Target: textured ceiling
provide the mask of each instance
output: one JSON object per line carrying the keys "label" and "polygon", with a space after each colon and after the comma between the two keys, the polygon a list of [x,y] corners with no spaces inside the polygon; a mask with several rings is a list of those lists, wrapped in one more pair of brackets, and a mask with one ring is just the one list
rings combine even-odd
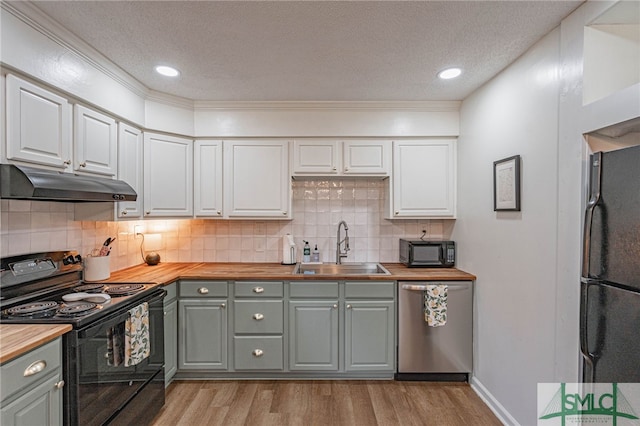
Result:
{"label": "textured ceiling", "polygon": [[[33,2],[38,8],[89,44],[150,89],[195,100],[226,101],[396,101],[461,100],[515,60],[583,2],[564,1],[384,1],[380,2],[360,1],[248,1],[51,1]],[[157,64],[171,64],[183,73],[176,81],[156,75],[152,69]],[[448,66],[459,66],[465,71],[459,79],[440,82],[435,76],[438,71]]]}

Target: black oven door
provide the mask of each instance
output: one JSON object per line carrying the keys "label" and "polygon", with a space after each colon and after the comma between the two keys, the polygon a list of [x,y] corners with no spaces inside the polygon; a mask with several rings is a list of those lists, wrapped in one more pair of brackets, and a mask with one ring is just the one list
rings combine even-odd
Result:
{"label": "black oven door", "polygon": [[[165,291],[148,299],[143,299],[116,313],[85,328],[71,332],[74,336],[69,347],[69,362],[66,366],[69,371],[67,389],[67,403],[65,408],[70,411],[66,424],[74,425],[103,425],[125,408],[130,400],[140,393],[149,382],[163,370],[164,362],[163,299]],[[120,334],[129,316],[129,309],[144,302],[148,302],[150,355],[135,365],[126,366],[121,356],[122,352],[119,348],[120,343],[124,344],[124,336]]]}

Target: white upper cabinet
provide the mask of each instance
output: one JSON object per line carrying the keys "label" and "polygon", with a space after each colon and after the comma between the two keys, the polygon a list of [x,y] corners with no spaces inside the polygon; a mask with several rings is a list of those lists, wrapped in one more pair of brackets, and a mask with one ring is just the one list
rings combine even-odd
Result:
{"label": "white upper cabinet", "polygon": [[342,173],[352,175],[380,175],[385,176],[389,174],[391,161],[392,145],[391,141],[373,140],[349,140],[343,142],[343,164]]}
{"label": "white upper cabinet", "polygon": [[144,197],[144,217],[180,217],[193,215],[193,140],[151,133],[144,133],[144,159],[143,163],[144,177],[143,189]]}
{"label": "white upper cabinet", "polygon": [[391,162],[392,142],[387,140],[346,140],[342,141],[325,139],[307,139],[293,141],[293,176],[336,176],[351,175],[374,176],[389,176]]}
{"label": "white upper cabinet", "polygon": [[456,210],[456,139],[427,139],[425,140],[393,141],[393,169],[389,210],[387,218],[455,218]]}
{"label": "white upper cabinet", "polygon": [[28,162],[55,167],[63,171],[70,171],[72,159],[71,107],[66,99],[12,75],[6,75],[6,126],[7,148],[6,152],[7,160]]}
{"label": "white upper cabinet", "polygon": [[110,117],[80,105],[75,105],[75,114],[74,167],[74,171],[89,172],[114,177],[117,173],[117,137],[118,131],[116,121]]}
{"label": "white upper cabinet", "polygon": [[289,142],[280,140],[238,140],[224,142],[225,210],[225,216],[231,218],[263,218],[286,219],[291,218],[291,182],[289,170]]}
{"label": "white upper cabinet", "polygon": [[123,123],[119,123],[118,128],[118,179],[125,181],[135,190],[138,196],[136,201],[117,202],[117,214],[119,218],[139,218],[142,216],[143,202],[143,196],[142,192],[143,186],[143,136],[142,131],[138,129]]}
{"label": "white upper cabinet", "polygon": [[222,141],[216,140],[196,140],[194,147],[194,212],[196,217],[222,217],[223,189],[223,156]]}

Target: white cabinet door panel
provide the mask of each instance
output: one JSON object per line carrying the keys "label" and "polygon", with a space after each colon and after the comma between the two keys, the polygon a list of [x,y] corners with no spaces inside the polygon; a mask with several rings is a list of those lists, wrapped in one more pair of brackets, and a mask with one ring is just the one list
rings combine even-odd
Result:
{"label": "white cabinet door panel", "polygon": [[117,125],[113,118],[79,105],[75,105],[75,137],[74,146],[75,150],[74,163],[74,170],[78,171],[95,173],[112,177],[117,174]]}
{"label": "white cabinet door panel", "polygon": [[309,140],[298,140],[294,141],[293,146],[294,157],[293,164],[293,174],[338,174],[339,148],[339,142],[331,140],[317,140],[311,139]]}
{"label": "white cabinet door panel", "polygon": [[138,196],[137,201],[118,202],[118,217],[125,218],[139,218],[142,216],[143,200],[143,195],[142,191],[143,187],[143,136],[142,131],[138,129],[123,123],[119,123],[118,129],[119,133],[118,140],[118,178],[128,183],[137,192]]}
{"label": "white cabinet door panel", "polygon": [[217,217],[222,217],[223,189],[223,180],[222,141],[199,140],[195,142],[194,161],[194,211],[196,216]]}
{"label": "white cabinet door panel", "polygon": [[64,98],[18,78],[12,75],[7,75],[6,79],[7,149],[7,159],[29,162],[52,166],[64,170],[70,166],[72,161],[71,120],[71,106]]}
{"label": "white cabinet door panel", "polygon": [[391,153],[391,141],[382,141],[372,140],[370,141],[362,140],[343,141],[343,160],[344,164],[342,172],[346,174],[373,174],[388,175],[390,167]]}

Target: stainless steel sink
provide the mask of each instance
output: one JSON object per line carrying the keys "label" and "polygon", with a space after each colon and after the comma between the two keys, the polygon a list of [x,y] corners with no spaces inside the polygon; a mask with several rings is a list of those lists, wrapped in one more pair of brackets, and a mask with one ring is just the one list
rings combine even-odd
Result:
{"label": "stainless steel sink", "polygon": [[293,271],[293,274],[318,275],[390,275],[390,272],[379,263],[350,263],[334,264],[330,263],[318,264],[304,264],[298,263]]}

